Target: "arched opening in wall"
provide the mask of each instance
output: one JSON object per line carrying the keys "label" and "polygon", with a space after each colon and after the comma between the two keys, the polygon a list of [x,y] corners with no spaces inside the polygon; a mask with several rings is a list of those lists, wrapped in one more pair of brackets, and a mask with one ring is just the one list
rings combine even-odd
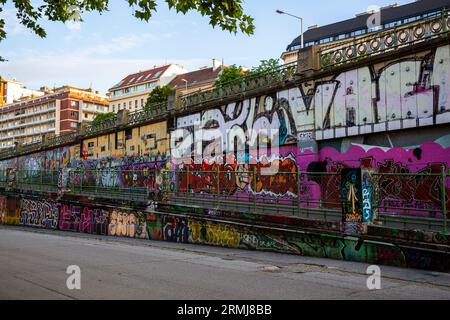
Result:
{"label": "arched opening in wall", "polygon": [[307,176],[309,180],[315,182],[320,185],[322,182],[324,175],[324,173],[327,173],[327,162],[325,161],[319,161],[315,162],[312,162],[308,165],[307,170]]}

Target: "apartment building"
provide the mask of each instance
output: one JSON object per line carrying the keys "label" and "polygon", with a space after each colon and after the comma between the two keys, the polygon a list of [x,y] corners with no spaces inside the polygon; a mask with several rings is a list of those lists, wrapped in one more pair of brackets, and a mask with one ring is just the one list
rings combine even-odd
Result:
{"label": "apartment building", "polygon": [[169,84],[176,76],[189,72],[177,64],[171,64],[136,73],[127,76],[109,90],[109,111],[116,113],[121,110],[137,111],[143,108],[151,91],[157,87],[162,87]]}
{"label": "apartment building", "polygon": [[169,86],[175,89],[177,95],[184,95],[207,89],[212,88],[217,80],[223,69],[222,63],[218,60],[214,59],[211,67],[205,67],[198,70],[179,75],[172,80],[169,84]]}
{"label": "apartment building", "polygon": [[0,107],[4,105],[9,104],[25,99],[39,97],[45,94],[45,93],[41,91],[33,90],[27,88],[21,83],[14,78],[12,80],[8,80],[0,76]]}
{"label": "apartment building", "polygon": [[[303,35],[305,48],[315,45],[322,45],[359,37],[382,30],[392,29],[401,25],[441,14],[442,11],[450,9],[450,0],[415,0],[417,1],[402,5],[394,4],[380,8],[380,25],[368,27],[368,20],[375,12],[365,12],[357,14],[353,18],[322,26],[315,25],[308,28]],[[302,48],[301,45],[302,35],[300,35],[289,44],[285,52],[282,53],[281,58],[285,63],[297,61],[299,52]]]}
{"label": "apartment building", "polygon": [[72,132],[77,130],[80,124],[84,122],[91,122],[98,113],[103,113],[108,111],[108,98],[91,89],[82,89],[69,86],[65,86],[57,89],[47,91],[47,93],[39,97],[24,100],[3,106],[0,110],[0,149],[11,147],[17,144],[27,144],[36,142],[41,140],[43,134],[53,134],[58,135]]}

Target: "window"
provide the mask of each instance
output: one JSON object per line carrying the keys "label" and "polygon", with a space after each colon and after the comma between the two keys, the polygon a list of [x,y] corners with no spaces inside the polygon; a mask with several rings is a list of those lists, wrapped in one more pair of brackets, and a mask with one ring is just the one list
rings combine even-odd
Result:
{"label": "window", "polygon": [[139,108],[138,107],[138,100],[135,100],[135,109]]}
{"label": "window", "polygon": [[79,102],[77,101],[71,101],[71,107],[78,107],[79,106]]}
{"label": "window", "polygon": [[144,107],[144,99],[141,99],[141,107]]}
{"label": "window", "polygon": [[70,117],[78,118],[78,112],[72,111],[70,115],[72,116]]}
{"label": "window", "polygon": [[130,151],[134,152],[135,151],[135,147],[134,146],[130,146]]}
{"label": "window", "polygon": [[95,143],[93,142],[89,142],[88,144],[88,148],[93,148],[95,145]]}
{"label": "window", "polygon": [[115,112],[115,105],[113,105],[112,108],[112,112]]}
{"label": "window", "polygon": [[118,111],[122,110],[121,109],[121,104],[119,102],[118,107]]}
{"label": "window", "polygon": [[146,86],[147,89],[154,89],[157,85],[157,83],[155,82],[150,82],[152,83],[148,83]]}
{"label": "window", "polygon": [[106,151],[106,147],[104,146],[101,147],[101,152],[105,152]]}
{"label": "window", "polygon": [[153,77],[153,79],[158,78],[162,73],[162,71],[159,71],[156,73],[155,74]]}
{"label": "window", "polygon": [[131,140],[132,138],[132,129],[126,129],[125,132],[125,140]]}
{"label": "window", "polygon": [[86,112],[84,115],[85,120],[86,119],[88,118],[88,114]]}
{"label": "window", "polygon": [[71,128],[78,128],[78,123],[74,122],[71,122]]}
{"label": "window", "polygon": [[129,108],[131,111],[132,105],[132,101],[130,101],[129,104]]}
{"label": "window", "polygon": [[146,147],[146,151],[151,151],[157,149],[157,147],[156,134],[150,134],[146,136],[146,139],[145,143],[147,148]]}

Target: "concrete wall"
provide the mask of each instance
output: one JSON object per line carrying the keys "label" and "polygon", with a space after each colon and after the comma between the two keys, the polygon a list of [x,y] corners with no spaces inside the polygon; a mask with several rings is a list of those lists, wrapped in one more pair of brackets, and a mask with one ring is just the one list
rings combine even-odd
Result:
{"label": "concrete wall", "polygon": [[[13,205],[9,206],[5,213],[4,197],[0,197],[0,204],[3,211],[2,218],[4,224],[16,224],[36,228],[102,235],[195,244],[278,252],[309,256],[387,265],[445,271],[450,270],[449,252],[416,246],[412,241],[407,246],[403,246],[400,239],[375,240],[368,236],[348,237],[323,231],[301,231],[293,229],[277,230],[263,227],[258,223],[246,224],[199,216],[158,214],[150,210],[139,210],[115,208],[93,204],[74,203],[42,198],[14,198],[8,199]],[[438,246],[444,243],[448,245],[450,237],[433,237],[430,244]],[[414,236],[422,241],[425,234]],[[4,220],[6,215],[10,220]]]}

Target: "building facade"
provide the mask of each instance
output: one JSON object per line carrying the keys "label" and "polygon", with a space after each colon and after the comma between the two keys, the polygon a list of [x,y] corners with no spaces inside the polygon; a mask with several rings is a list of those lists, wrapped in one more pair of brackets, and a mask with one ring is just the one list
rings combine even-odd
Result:
{"label": "building facade", "polygon": [[57,135],[69,133],[77,130],[80,124],[84,122],[91,122],[97,113],[103,113],[108,111],[108,98],[90,89],[82,89],[68,86],[64,86],[41,96],[6,105],[0,109],[0,149],[8,148],[17,144],[27,144],[40,141],[43,134],[53,134]]}
{"label": "building facade", "polygon": [[45,94],[43,91],[32,90],[27,88],[21,83],[16,80],[17,79],[7,80],[0,76],[0,107],[4,105],[9,104],[25,99],[39,97]]}
{"label": "building facade", "polygon": [[222,63],[214,59],[212,67],[208,68],[209,67],[202,68],[198,70],[179,75],[172,80],[169,84],[169,86],[176,90],[177,96],[184,95],[196,92],[202,90],[206,90],[212,88],[217,80],[223,69]]}
{"label": "building facade", "polygon": [[172,64],[128,75],[117,84],[109,90],[109,111],[116,113],[121,110],[138,111],[144,107],[149,94],[157,87],[162,87],[169,84],[176,76],[187,73],[187,70],[176,64]]}
{"label": "building facade", "polygon": [[[368,21],[375,12],[373,11],[356,14],[354,18],[322,26],[315,25],[310,27],[303,33],[304,41],[304,47],[328,45],[331,43],[336,43],[364,36],[371,33],[383,30],[387,30],[395,28],[405,24],[439,15],[442,11],[450,8],[450,0],[417,0],[409,4],[401,5],[395,4],[380,8],[379,15],[379,25],[375,26],[368,26]],[[290,43],[285,52],[282,53],[281,58],[285,63],[297,61],[298,55],[301,49],[301,35]]]}

